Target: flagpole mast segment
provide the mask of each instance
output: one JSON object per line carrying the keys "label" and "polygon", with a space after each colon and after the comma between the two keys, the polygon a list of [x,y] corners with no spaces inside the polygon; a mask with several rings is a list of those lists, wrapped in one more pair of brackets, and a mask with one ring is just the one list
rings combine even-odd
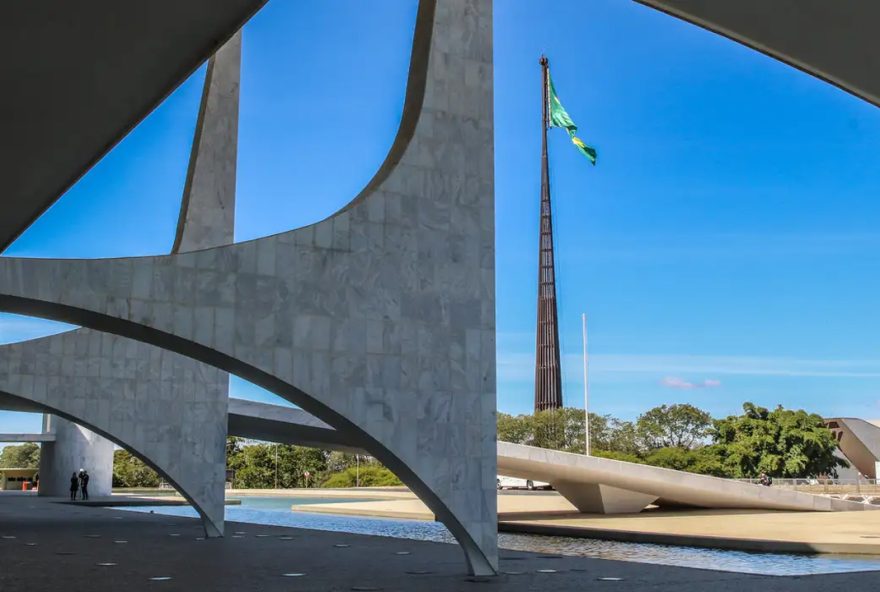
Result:
{"label": "flagpole mast segment", "polygon": [[546,155],[546,132],[549,126],[549,106],[548,102],[549,92],[548,74],[549,70],[549,61],[546,56],[542,55],[539,62],[542,67],[542,87],[543,91],[542,106],[543,141],[543,154]]}
{"label": "flagpole mast segment", "polygon": [[543,54],[539,62],[542,68],[542,149],[540,211],[539,260],[535,374],[535,388],[534,411],[561,408],[563,404],[560,365],[560,357],[554,259],[547,134],[550,121],[550,96],[549,61]]}

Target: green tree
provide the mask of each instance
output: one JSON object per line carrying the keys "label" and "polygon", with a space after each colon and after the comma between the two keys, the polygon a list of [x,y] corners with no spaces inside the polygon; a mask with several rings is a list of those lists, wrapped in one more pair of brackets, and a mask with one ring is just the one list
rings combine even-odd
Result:
{"label": "green tree", "polygon": [[690,404],[675,404],[655,407],[640,416],[636,423],[636,434],[648,450],[672,447],[690,449],[700,445],[707,436],[712,425],[712,417],[706,412],[701,410]]}
{"label": "green tree", "polygon": [[346,488],[355,487],[358,482],[360,487],[395,486],[403,485],[398,477],[387,468],[378,464],[361,466],[359,470],[354,467],[350,467],[341,472],[335,473],[331,475],[321,483],[321,487],[328,488]]}
{"label": "green tree", "polygon": [[[367,463],[372,458],[366,455],[357,455],[356,454],[338,451],[332,451],[328,453],[326,463],[328,473],[334,473],[343,471],[349,467],[353,467],[361,463]],[[358,462],[358,456],[361,459]]]}
{"label": "green tree", "polygon": [[713,445],[691,449],[676,447],[666,447],[653,450],[647,454],[643,461],[645,464],[677,470],[722,477],[726,476],[723,464],[723,448]]}
{"label": "green tree", "polygon": [[593,456],[628,462],[644,464],[644,459],[634,454],[629,453],[605,450],[598,449],[600,450],[590,451]]}
{"label": "green tree", "polygon": [[139,459],[127,451],[122,449],[114,451],[112,486],[123,488],[154,487],[158,487],[160,483],[160,478],[158,474]]}
{"label": "green tree", "polygon": [[694,465],[696,453],[692,450],[678,447],[665,447],[652,450],[644,459],[645,464],[677,470],[684,471],[690,471]]}
{"label": "green tree", "polygon": [[23,443],[25,444],[6,446],[0,453],[0,468],[38,468],[40,461],[40,446],[35,443]]}
{"label": "green tree", "polygon": [[239,488],[273,488],[277,486],[281,488],[307,487],[314,486],[322,479],[327,470],[328,453],[323,450],[290,445],[278,445],[266,443],[249,443],[244,440],[239,439],[227,443],[227,468],[234,471],[234,487]]}
{"label": "green tree", "polygon": [[233,457],[238,454],[246,443],[246,439],[241,437],[235,436],[228,436],[227,438],[226,451],[227,460],[229,457]]}
{"label": "green tree", "polygon": [[571,452],[583,453],[585,438],[584,414],[583,410],[572,408],[562,408],[560,409],[549,409],[535,413],[533,417],[533,437],[531,445],[542,448]]}
{"label": "green tree", "polygon": [[505,413],[499,412],[497,416],[497,438],[501,441],[519,444],[526,444],[532,441],[534,437],[533,415],[521,415],[513,416]]}
{"label": "green tree", "polygon": [[[609,415],[605,416],[607,423],[607,430],[600,441],[591,433],[591,441],[593,449],[611,451],[636,457],[641,456],[642,452],[634,423],[617,419]],[[593,425],[591,413],[591,430]]]}
{"label": "green tree", "polygon": [[[579,453],[584,452],[584,411],[577,408],[562,408],[564,409],[540,411],[534,414],[514,416],[502,413],[498,413],[498,440],[508,442]],[[600,415],[589,413],[591,451],[614,451],[634,455],[639,453],[634,425],[630,422],[621,421],[609,415]]]}
{"label": "green tree", "polygon": [[832,433],[825,425],[821,417],[802,410],[786,410],[781,405],[772,411],[746,402],[743,406],[743,415],[729,417],[715,421],[712,433],[713,440],[722,450],[724,472],[731,477],[742,478],[756,478],[762,471],[774,477],[790,478],[799,477],[814,477],[827,474],[836,476],[836,467],[845,467],[849,464],[833,455],[838,445]]}

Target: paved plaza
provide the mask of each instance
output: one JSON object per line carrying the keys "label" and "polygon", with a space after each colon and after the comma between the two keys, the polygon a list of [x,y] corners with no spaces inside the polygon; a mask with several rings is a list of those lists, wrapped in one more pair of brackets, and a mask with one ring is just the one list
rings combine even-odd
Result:
{"label": "paved plaza", "polygon": [[113,591],[278,591],[417,590],[446,591],[500,589],[510,592],[532,590],[696,591],[739,592],[745,588],[801,592],[869,589],[877,583],[875,572],[795,577],[762,576],[502,550],[499,576],[485,579],[462,576],[460,553],[457,545],[229,522],[226,538],[204,540],[200,522],[196,519],[60,504],[44,498],[19,495],[0,499],[0,590],[35,591],[57,590],[98,592]]}

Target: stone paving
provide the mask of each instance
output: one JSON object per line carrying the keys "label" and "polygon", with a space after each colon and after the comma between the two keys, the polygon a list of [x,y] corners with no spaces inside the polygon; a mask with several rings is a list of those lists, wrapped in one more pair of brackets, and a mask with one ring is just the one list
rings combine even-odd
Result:
{"label": "stone paving", "polygon": [[802,577],[759,576],[603,560],[509,551],[501,551],[501,576],[483,579],[465,576],[457,545],[229,522],[225,539],[204,539],[199,521],[195,519],[60,504],[31,495],[3,495],[0,499],[0,590],[7,591],[171,591],[276,591],[419,590],[442,591],[489,590],[522,591],[528,590],[701,591],[740,591],[747,586],[783,592],[800,591],[869,590],[876,586],[878,574],[874,572]]}

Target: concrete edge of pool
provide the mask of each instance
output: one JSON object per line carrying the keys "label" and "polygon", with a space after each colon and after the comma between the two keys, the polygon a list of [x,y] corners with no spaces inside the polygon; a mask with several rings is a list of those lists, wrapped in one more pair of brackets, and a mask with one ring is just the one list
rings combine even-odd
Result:
{"label": "concrete edge of pool", "polygon": [[[623,542],[646,543],[756,552],[813,554],[880,555],[880,519],[872,520],[863,512],[814,513],[782,511],[728,510],[650,510],[638,514],[606,515],[579,514],[560,496],[542,495],[499,495],[499,532],[599,539]],[[290,506],[293,511],[309,513],[396,519],[433,520],[435,516],[415,497],[408,499],[388,499],[368,501],[353,500],[343,503],[314,503]]]}

